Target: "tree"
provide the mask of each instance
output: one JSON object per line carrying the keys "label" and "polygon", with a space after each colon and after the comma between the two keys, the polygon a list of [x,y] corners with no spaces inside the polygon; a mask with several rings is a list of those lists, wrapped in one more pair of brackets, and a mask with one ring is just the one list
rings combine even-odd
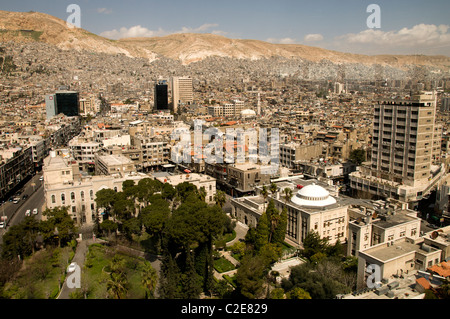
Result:
{"label": "tree", "polygon": [[112,234],[110,233],[117,231],[118,227],[117,223],[116,223],[111,220],[105,220],[100,224],[100,228],[108,233],[108,237]]}
{"label": "tree", "polygon": [[44,221],[41,221],[39,225],[40,231],[43,237],[45,242],[49,243],[56,239],[58,242],[58,247],[69,242],[74,238],[76,229],[74,220],[69,216],[68,211],[68,207],[57,207],[53,209],[46,209],[42,214],[48,218]]}
{"label": "tree", "polygon": [[160,197],[152,197],[150,205],[144,208],[141,213],[139,217],[146,230],[146,232],[153,236],[157,236],[158,240],[158,245],[160,245],[162,241],[163,231],[169,218],[170,212],[169,203]]}
{"label": "tree", "polygon": [[285,294],[284,289],[280,288],[274,288],[270,293],[270,299],[285,299]]}
{"label": "tree", "polygon": [[131,241],[133,237],[133,235],[139,235],[141,232],[141,221],[137,218],[135,218],[133,217],[123,222],[123,230],[127,239]]}
{"label": "tree", "polygon": [[299,287],[297,287],[293,289],[287,294],[287,299],[311,299],[311,297],[309,293],[303,289]]}
{"label": "tree", "polygon": [[121,299],[125,298],[128,290],[128,284],[126,276],[125,267],[125,260],[119,256],[115,255],[110,263],[110,267],[111,271],[109,280],[107,282],[107,290],[110,295],[111,296],[116,299]]}
{"label": "tree", "polygon": [[107,290],[110,295],[111,296],[116,299],[123,299],[126,295],[127,291],[127,282],[126,277],[124,273],[112,272],[108,281],[107,282]]}
{"label": "tree", "polygon": [[349,159],[359,166],[360,165],[366,160],[366,158],[365,151],[362,149],[358,149],[351,151],[349,155]]}
{"label": "tree", "polygon": [[173,200],[174,196],[175,196],[176,192],[172,185],[168,183],[164,183],[162,189],[162,198],[168,200]]}
{"label": "tree", "polygon": [[214,198],[216,205],[220,206],[222,209],[226,202],[226,196],[225,192],[221,191],[222,190],[217,190],[216,194],[215,194]]}
{"label": "tree", "polygon": [[255,299],[261,297],[264,292],[263,285],[265,281],[265,276],[267,272],[268,266],[266,262],[263,257],[257,255],[253,257],[247,255],[243,260],[240,267],[239,267],[236,275],[237,291],[245,298],[251,299]]}
{"label": "tree", "polygon": [[266,186],[267,185],[263,185],[263,187],[261,191],[261,195],[263,196],[265,204],[264,202],[264,212],[266,209],[266,203],[268,195],[269,195],[268,190]]}
{"label": "tree", "polygon": [[156,287],[158,278],[157,272],[156,271],[148,261],[145,261],[145,262],[142,268],[141,275],[141,283],[145,289],[146,291],[146,299],[153,299],[154,297],[154,291]]}
{"label": "tree", "polygon": [[39,231],[39,222],[35,218],[31,216],[27,216],[23,221],[16,225],[11,226],[8,230],[3,236],[2,257],[11,260],[17,258],[19,254],[23,258],[29,256],[35,252],[36,243],[36,239]]}
{"label": "tree", "polygon": [[205,201],[207,194],[206,190],[204,186],[202,186],[198,191],[198,193],[200,197],[201,200],[204,201]]}
{"label": "tree", "polygon": [[102,189],[96,193],[95,201],[98,208],[104,208],[107,214],[106,216],[111,213],[111,210],[114,204],[116,196],[116,192],[110,189]]}
{"label": "tree", "polygon": [[264,246],[269,243],[269,238],[271,231],[271,227],[269,218],[267,213],[265,212],[264,212],[259,219],[256,229],[254,245],[256,251],[258,251]]}
{"label": "tree", "polygon": [[278,222],[278,223],[275,228],[272,237],[272,242],[275,243],[282,244],[284,241],[286,235],[287,227],[287,211],[286,207],[284,207],[281,212]]}
{"label": "tree", "polygon": [[272,182],[270,186],[270,190],[273,196],[274,194],[275,196],[276,191],[277,193],[278,188],[276,184],[277,183]]}
{"label": "tree", "polygon": [[303,242],[304,249],[303,252],[303,256],[309,259],[314,255],[320,252],[323,253],[325,252],[328,245],[328,241],[327,238],[320,238],[320,234],[314,231],[310,231],[306,236]]}
{"label": "tree", "polygon": [[287,206],[287,204],[291,199],[293,195],[293,190],[291,188],[287,187],[283,189],[283,193],[285,198],[285,203]]}

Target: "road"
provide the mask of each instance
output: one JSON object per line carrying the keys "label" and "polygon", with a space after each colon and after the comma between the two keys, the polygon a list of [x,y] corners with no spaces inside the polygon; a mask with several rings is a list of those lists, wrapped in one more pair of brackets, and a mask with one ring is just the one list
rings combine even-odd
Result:
{"label": "road", "polygon": [[[25,213],[29,208],[32,212],[34,208],[38,208],[38,214],[36,218],[40,219],[42,215],[42,209],[44,205],[44,192],[43,181],[38,180],[42,175],[42,173],[34,175],[27,184],[22,188],[24,190],[20,196],[21,200],[16,204],[12,202],[7,201],[1,205],[0,210],[0,216],[6,216],[6,228],[0,229],[0,240],[2,239],[3,235],[11,226],[19,224],[25,217]],[[24,195],[28,195],[27,199],[22,199]]]}

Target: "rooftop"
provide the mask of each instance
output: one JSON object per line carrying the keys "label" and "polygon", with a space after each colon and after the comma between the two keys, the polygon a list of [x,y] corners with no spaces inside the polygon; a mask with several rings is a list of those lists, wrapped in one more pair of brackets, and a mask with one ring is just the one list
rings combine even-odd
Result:
{"label": "rooftop", "polygon": [[117,155],[106,155],[98,156],[98,159],[105,163],[105,164],[109,166],[116,165],[132,164],[133,162],[131,159],[123,155],[119,155],[121,154]]}
{"label": "rooftop", "polygon": [[394,244],[389,245],[388,242],[381,244],[375,246],[365,250],[361,251],[360,254],[368,255],[383,262],[385,262],[398,257],[409,253],[416,252],[426,255],[426,254],[431,253],[438,251],[439,250],[430,246],[426,246],[423,244],[415,244],[408,241],[403,238],[402,239],[395,241]]}

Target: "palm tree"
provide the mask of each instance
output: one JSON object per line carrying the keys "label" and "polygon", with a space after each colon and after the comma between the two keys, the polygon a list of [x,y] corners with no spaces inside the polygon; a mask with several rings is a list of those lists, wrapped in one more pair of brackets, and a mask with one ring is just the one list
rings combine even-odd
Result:
{"label": "palm tree", "polygon": [[272,182],[270,186],[270,190],[272,194],[273,195],[277,192],[278,188],[276,184],[273,182]]}
{"label": "palm tree", "polygon": [[142,276],[141,283],[145,289],[146,291],[146,299],[150,299],[154,298],[154,290],[156,286],[158,278],[157,272],[156,271],[151,265],[149,262],[146,262],[142,270]]}
{"label": "palm tree", "polygon": [[283,192],[285,196],[285,202],[286,206],[288,201],[289,202],[293,196],[293,190],[291,188],[287,187],[283,190]]}
{"label": "palm tree", "polygon": [[128,290],[127,285],[128,284],[126,276],[124,269],[125,269],[125,260],[119,256],[115,255],[112,260],[110,264],[111,274],[110,272],[110,277],[107,283],[107,289],[108,293],[116,299],[121,299],[126,296],[127,290]]}
{"label": "palm tree", "polygon": [[264,212],[266,209],[266,201],[269,194],[266,185],[263,185],[263,187],[261,191],[261,194],[264,198]]}
{"label": "palm tree", "polygon": [[202,201],[205,201],[207,194],[205,187],[202,186],[198,191],[200,197]]}
{"label": "palm tree", "polygon": [[215,195],[214,198],[216,204],[222,208],[226,202],[226,196],[225,192],[218,190]]}
{"label": "palm tree", "polygon": [[125,274],[122,272],[113,272],[110,274],[110,278],[107,283],[107,289],[108,293],[116,299],[123,299],[126,295],[128,289],[127,288],[127,280]]}

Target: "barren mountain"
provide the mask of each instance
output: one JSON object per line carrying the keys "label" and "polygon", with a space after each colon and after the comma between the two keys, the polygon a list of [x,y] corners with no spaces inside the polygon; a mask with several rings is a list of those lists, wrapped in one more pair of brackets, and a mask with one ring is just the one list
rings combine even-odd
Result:
{"label": "barren mountain", "polygon": [[420,65],[433,66],[445,72],[450,71],[450,58],[445,56],[430,56],[416,55],[412,56],[396,55],[385,55],[373,56],[345,53],[302,45],[274,44],[256,40],[249,40],[231,39],[221,36],[209,34],[175,34],[163,37],[143,38],[130,38],[113,41],[91,33],[83,29],[69,28],[63,20],[46,14],[34,12],[14,12],[0,11],[0,42],[14,41],[23,42],[40,41],[54,45],[62,49],[72,49],[114,54],[124,54],[130,57],[143,57],[152,61],[161,56],[181,61],[184,64],[200,61],[208,57],[213,56],[255,60],[273,57],[297,58],[313,62],[325,60],[335,63],[352,63],[369,65],[374,64],[387,65],[396,68],[401,68],[406,65]]}

